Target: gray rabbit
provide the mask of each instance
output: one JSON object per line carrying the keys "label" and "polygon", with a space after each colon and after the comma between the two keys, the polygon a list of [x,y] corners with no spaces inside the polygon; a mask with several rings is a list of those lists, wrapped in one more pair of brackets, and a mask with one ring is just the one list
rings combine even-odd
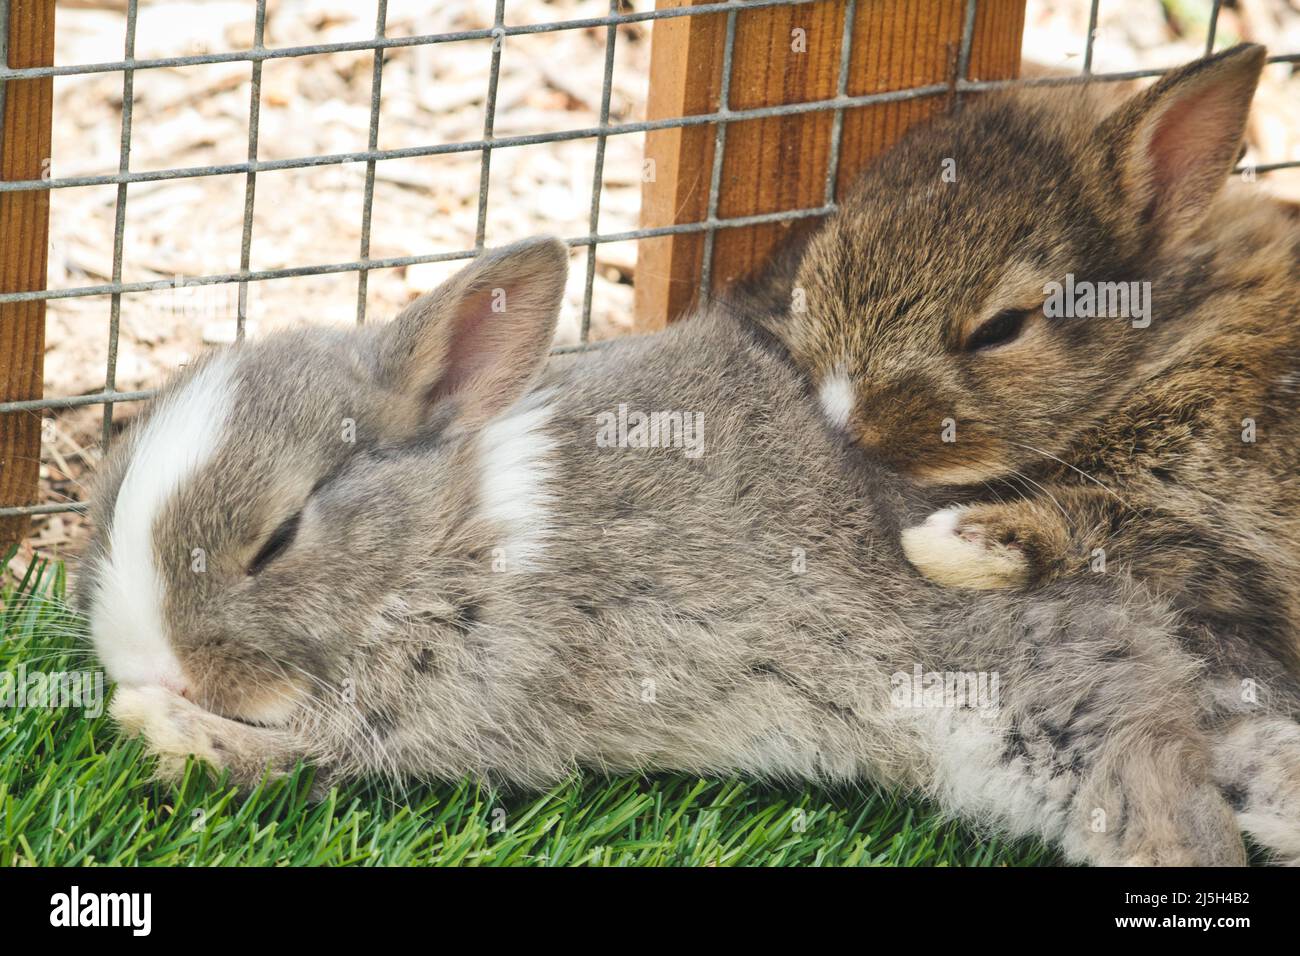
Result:
{"label": "gray rabbit", "polygon": [[96,529],[79,590],[98,654],[118,686],[112,711],[125,729],[143,734],[169,776],[193,753],[247,785],[305,759],[328,781],[365,774],[544,786],[581,766],[612,773],[665,769],[826,782],[867,781],[926,795],[973,824],[1054,841],[1072,859],[1099,863],[1240,864],[1243,826],[1282,857],[1300,858],[1300,735],[1290,717],[1297,701],[1270,687],[1248,705],[1229,675],[1211,673],[1179,647],[1176,616],[1125,576],[1100,575],[1057,581],[1032,593],[961,593],[929,584],[911,569],[898,546],[898,531],[934,506],[827,427],[795,369],[743,319],[719,309],[654,335],[617,342],[588,357],[545,364],[568,264],[562,243],[541,239],[485,255],[385,326],[286,333],[212,353],[182,372],[153,402],[101,469]]}

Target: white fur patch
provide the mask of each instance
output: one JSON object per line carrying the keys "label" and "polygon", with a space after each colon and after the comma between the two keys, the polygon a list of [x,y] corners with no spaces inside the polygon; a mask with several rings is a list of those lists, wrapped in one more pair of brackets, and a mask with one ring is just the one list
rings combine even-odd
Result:
{"label": "white fur patch", "polygon": [[232,402],[231,361],[224,355],[205,365],[185,387],[164,399],[135,441],[128,470],[117,495],[104,564],[97,579],[91,614],[91,635],[98,655],[109,677],[124,685],[166,687],[177,692],[186,686],[186,677],[168,639],[162,613],[164,586],[154,553],[153,532],[157,518],[184,480],[210,460],[215,450]]}
{"label": "white fur patch", "polygon": [[974,528],[959,531],[959,524],[964,507],[956,506],[931,513],[922,524],[905,529],[901,535],[901,545],[908,560],[927,578],[944,586],[983,590],[1018,587],[1024,584],[1028,575],[1028,566],[1022,553],[985,538]]}
{"label": "white fur patch", "polygon": [[823,411],[831,425],[838,429],[843,429],[848,425],[855,403],[853,386],[847,374],[841,370],[837,370],[823,380],[819,389],[819,400]]}
{"label": "white fur patch", "polygon": [[1005,741],[1000,723],[965,709],[923,708],[912,712],[925,737],[933,765],[933,791],[945,807],[977,823],[992,824],[1018,835],[1040,835],[1052,840],[1065,838],[1067,853],[1078,858],[1084,849],[1067,836],[1067,822],[1064,809],[1069,797],[1069,782],[1064,778],[1048,782],[1045,791],[1024,766],[1004,761]]}
{"label": "white fur patch", "polygon": [[485,518],[501,527],[504,533],[499,545],[500,553],[494,555],[494,566],[501,570],[523,570],[534,566],[541,553],[549,520],[550,495],[547,486],[554,470],[548,456],[556,449],[556,441],[544,431],[553,411],[550,404],[551,392],[529,394],[486,426],[481,434],[482,468],[480,479],[480,508]]}

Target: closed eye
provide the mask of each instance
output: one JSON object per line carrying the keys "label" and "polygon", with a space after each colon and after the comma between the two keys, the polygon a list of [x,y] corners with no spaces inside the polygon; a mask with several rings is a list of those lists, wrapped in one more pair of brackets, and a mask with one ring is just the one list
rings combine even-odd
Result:
{"label": "closed eye", "polygon": [[1036,310],[1028,309],[1011,309],[1001,311],[979,325],[965,342],[964,350],[970,352],[985,350],[1011,342],[1020,335],[1029,317]]}
{"label": "closed eye", "polygon": [[301,511],[280,524],[266,541],[247,567],[247,575],[252,576],[261,572],[263,568],[287,549],[295,538],[301,519]]}

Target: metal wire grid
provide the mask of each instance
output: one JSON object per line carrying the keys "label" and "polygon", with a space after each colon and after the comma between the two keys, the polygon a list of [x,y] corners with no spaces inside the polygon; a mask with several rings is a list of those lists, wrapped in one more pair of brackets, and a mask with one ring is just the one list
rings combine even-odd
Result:
{"label": "metal wire grid", "polygon": [[[853,97],[846,94],[857,0],[843,0],[844,27],[835,97],[822,100],[733,111],[730,96],[737,15],[744,10],[815,3],[820,0],[734,0],[643,12],[620,12],[620,0],[611,0],[606,16],[507,26],[504,21],[505,0],[497,0],[492,28],[404,37],[386,37],[387,0],[378,0],[374,39],[272,48],[263,46],[267,0],[256,0],[254,43],[247,50],[147,59],[134,58],[138,0],[128,0],[122,61],[15,69],[7,66],[8,0],[0,1],[0,115],[4,111],[4,81],[120,71],[124,80],[119,170],[114,174],[0,182],[0,191],[46,190],[115,184],[117,190],[111,282],[63,289],[0,293],[0,302],[110,295],[108,358],[103,391],[91,394],[0,403],[0,414],[103,404],[102,445],[109,447],[114,404],[147,399],[154,391],[117,391],[115,381],[122,294],[172,289],[172,280],[122,282],[122,267],[128,185],[133,183],[243,173],[246,178],[239,272],[187,277],[186,286],[238,284],[237,335],[243,337],[247,314],[248,282],[346,272],[358,273],[357,322],[365,321],[368,273],[372,270],[473,258],[483,250],[488,211],[491,157],[494,150],[578,139],[594,139],[596,147],[588,234],[565,240],[572,247],[588,247],[579,345],[555,349],[560,352],[588,349],[597,244],[697,232],[705,233],[700,292],[706,298],[711,285],[716,230],[822,216],[837,210],[835,190],[845,109],[951,93],[959,106],[962,94],[1006,87],[1068,84],[1086,80],[1120,81],[1158,76],[1166,70],[1154,69],[1099,74],[1091,71],[1099,0],[1092,0],[1082,70],[1079,76],[975,82],[968,75],[978,0],[966,0],[955,81]],[[134,74],[139,70],[247,61],[251,66],[248,150],[246,162],[137,172],[130,171]],[[261,162],[257,159],[262,67],[267,60],[366,50],[374,51],[367,150]],[[727,15],[719,104],[715,113],[613,124],[609,115],[617,32],[620,25],[718,13]],[[256,183],[259,172],[365,162],[366,166],[360,245],[355,261],[251,271],[250,256]],[[482,139],[385,150],[377,149],[384,53],[391,49],[480,39],[492,39]],[[605,147],[608,136],[714,124],[714,152],[706,218],[702,221],[600,234],[598,228]],[[493,136],[502,45],[508,37],[603,27],[607,34],[599,123],[595,127],[508,137]],[[482,155],[474,249],[377,259],[369,256],[376,162],[475,151]],[[817,207],[722,219],[717,218],[728,123],[822,111],[834,112],[823,205]],[[0,517],[85,511],[84,501],[0,508]],[[1222,0],[1214,0],[1207,32],[1206,54],[1213,49]],[[1300,165],[1300,159],[1255,166],[1256,173]],[[1300,62],[1300,52],[1270,56],[1269,62]]]}

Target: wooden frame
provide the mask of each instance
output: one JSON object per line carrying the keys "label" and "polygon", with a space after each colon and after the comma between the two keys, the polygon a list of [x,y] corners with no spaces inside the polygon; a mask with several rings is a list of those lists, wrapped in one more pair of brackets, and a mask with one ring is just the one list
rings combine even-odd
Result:
{"label": "wooden frame", "polygon": [[[837,96],[846,6],[840,1],[742,10],[737,13],[728,107],[732,111],[829,99]],[[821,208],[825,202],[835,114],[829,110],[738,121],[728,123],[716,218],[727,219],[788,210]],[[967,0],[858,0],[853,12],[851,53],[844,94],[858,96],[956,82],[968,9]],[[726,12],[661,20],[654,25],[647,115],[650,120],[712,113],[719,111],[728,17]],[[654,170],[643,187],[642,228],[656,228],[708,220],[716,124],[652,130],[646,140],[647,170]],[[687,313],[695,302],[703,274],[706,233],[690,232],[640,240],[635,289],[638,328],[655,329]],[[948,106],[952,96],[936,95],[855,107],[844,112],[834,191],[839,196],[871,158],[890,147],[909,126]],[[975,7],[966,79],[1013,79],[1018,75],[1025,0],[984,0]],[[758,268],[790,229],[810,229],[816,220],[806,219],[717,229],[713,242],[710,288],[716,290]],[[698,5],[707,0],[659,0],[658,8]]]}
{"label": "wooden frame", "polygon": [[[52,77],[8,81],[6,85],[0,122],[0,180],[37,180],[49,176],[53,90]],[[47,190],[0,192],[0,292],[31,291],[45,289],[48,252],[49,194]],[[36,399],[42,397],[45,300],[0,303],[0,402]],[[41,445],[41,413],[36,411],[0,414],[0,507],[31,504],[37,499]],[[9,0],[7,66],[17,69],[53,65],[55,0]],[[27,517],[0,518],[0,554],[25,535],[31,521]]]}

